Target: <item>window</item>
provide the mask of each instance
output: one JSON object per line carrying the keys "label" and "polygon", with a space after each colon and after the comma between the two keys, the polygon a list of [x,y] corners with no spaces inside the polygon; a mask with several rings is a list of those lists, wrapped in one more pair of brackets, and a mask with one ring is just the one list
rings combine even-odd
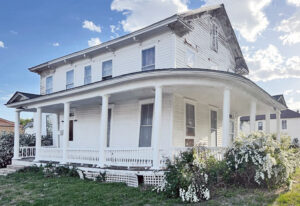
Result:
{"label": "window", "polygon": [[282,120],[282,129],[285,130],[287,129],[287,120]]}
{"label": "window", "polygon": [[234,127],[235,123],[234,119],[230,119],[230,126],[229,135],[231,138],[232,143],[234,141],[235,129],[234,131],[235,127],[235,125]]}
{"label": "window", "polygon": [[74,121],[73,120],[69,120],[69,141],[73,141],[73,123]]}
{"label": "window", "polygon": [[212,22],[210,31],[211,43],[211,49],[215,51],[216,52],[218,52],[218,28],[216,24],[214,22],[213,24]]}
{"label": "window", "polygon": [[190,137],[194,137],[195,135],[195,106],[191,104],[188,104],[187,102],[186,107],[186,136]]}
{"label": "window", "polygon": [[192,67],[194,67],[195,61],[195,53],[189,49],[187,49],[186,54],[186,62],[187,66]]}
{"label": "window", "polygon": [[112,77],[112,60],[110,60],[102,62],[102,78],[103,80],[108,79]]}
{"label": "window", "polygon": [[47,137],[51,137],[52,139],[53,132],[52,127],[53,129],[52,119],[51,121],[51,116],[50,115],[46,115],[46,133]]}
{"label": "window", "polygon": [[141,107],[141,119],[140,128],[139,143],[139,147],[151,147],[152,128],[153,110],[153,104],[143,104]]}
{"label": "window", "polygon": [[54,77],[50,76],[46,78],[46,94],[49,94],[53,92],[53,78]]}
{"label": "window", "polygon": [[142,50],[142,71],[150,70],[154,70],[155,68],[155,47],[153,47],[148,49]]}
{"label": "window", "polygon": [[107,147],[111,146],[110,145],[110,140],[111,126],[111,121],[112,109],[110,109],[112,108],[108,109],[108,117],[107,132]]}
{"label": "window", "polygon": [[84,69],[84,84],[90,84],[91,82],[91,66],[86,66]]}
{"label": "window", "polygon": [[217,111],[211,110],[210,115],[211,135],[211,146],[217,146]]}
{"label": "window", "polygon": [[258,130],[261,131],[263,130],[263,122],[258,122]]}
{"label": "window", "polygon": [[66,89],[70,89],[74,87],[74,70],[71,70],[67,72],[66,75]]}

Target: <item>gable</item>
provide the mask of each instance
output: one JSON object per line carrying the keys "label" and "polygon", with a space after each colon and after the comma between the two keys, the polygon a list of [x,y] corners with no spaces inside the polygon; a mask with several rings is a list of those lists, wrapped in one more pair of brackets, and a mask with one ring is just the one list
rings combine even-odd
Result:
{"label": "gable", "polygon": [[20,92],[16,92],[9,100],[7,103],[8,104],[14,103],[27,100],[30,99],[40,96],[40,95],[33,94]]}

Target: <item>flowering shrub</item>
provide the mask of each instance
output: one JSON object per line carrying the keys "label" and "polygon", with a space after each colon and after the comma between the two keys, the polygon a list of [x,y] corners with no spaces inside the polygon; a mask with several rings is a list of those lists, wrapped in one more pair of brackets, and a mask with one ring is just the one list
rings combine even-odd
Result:
{"label": "flowering shrub", "polygon": [[190,150],[182,153],[171,162],[169,159],[167,162],[167,171],[165,175],[165,180],[163,184],[159,186],[154,189],[158,192],[162,192],[166,193],[170,197],[180,197],[183,202],[198,202],[202,200],[206,200],[210,199],[211,195],[211,190],[216,186],[218,182],[222,182],[223,180],[222,176],[225,175],[226,167],[227,167],[224,161],[217,161],[212,157],[207,154],[205,150],[201,150],[201,152],[197,152],[194,148]]}
{"label": "flowering shrub", "polygon": [[275,140],[271,135],[267,135],[263,133],[255,133],[245,137],[236,138],[236,139],[232,146],[225,155],[225,159],[231,173],[231,183],[238,184],[244,186],[252,186],[273,187],[281,185],[288,182],[290,175],[294,172],[296,167],[299,166],[299,152],[294,149],[290,149],[290,139],[286,137],[281,137],[281,143]]}

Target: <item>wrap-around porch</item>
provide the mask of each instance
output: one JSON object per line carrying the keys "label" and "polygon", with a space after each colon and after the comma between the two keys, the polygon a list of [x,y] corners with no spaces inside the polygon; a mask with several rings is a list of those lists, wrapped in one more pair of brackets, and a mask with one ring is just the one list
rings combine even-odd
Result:
{"label": "wrap-around porch", "polygon": [[[15,131],[14,161],[26,157],[34,157],[36,162],[50,161],[64,164],[68,163],[89,164],[102,168],[113,167],[139,167],[155,169],[160,169],[164,167],[166,158],[172,158],[180,152],[192,147],[205,147],[216,159],[221,159],[227,147],[231,145],[233,140],[239,133],[239,116],[250,115],[251,131],[255,131],[255,115],[260,114],[269,114],[275,110],[279,114],[280,108],[275,108],[274,103],[255,94],[255,90],[249,92],[241,86],[240,82],[217,81],[212,79],[195,80],[193,76],[185,79],[161,79],[149,85],[144,81],[143,86],[133,85],[139,82],[125,84],[127,87],[120,87],[77,93],[73,95],[52,98],[44,102],[38,102],[16,110],[16,125],[20,124],[20,111],[35,113],[34,124],[36,135],[36,147],[19,147],[19,133]],[[51,114],[53,131],[53,146],[41,147],[41,141],[45,113],[48,118]],[[280,127],[278,127],[277,134],[279,139]],[[267,118],[267,132],[270,125]]]}

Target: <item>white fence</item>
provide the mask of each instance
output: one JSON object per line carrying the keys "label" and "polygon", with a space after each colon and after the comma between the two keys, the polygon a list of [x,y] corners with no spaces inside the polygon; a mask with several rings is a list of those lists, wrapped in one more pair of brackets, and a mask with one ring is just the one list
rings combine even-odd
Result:
{"label": "white fence", "polygon": [[20,158],[26,158],[35,157],[35,149],[34,145],[33,147],[25,146],[27,147],[20,147],[19,150],[19,154]]}
{"label": "white fence", "polygon": [[153,149],[151,148],[109,148],[105,149],[105,164],[107,165],[114,166],[141,167],[151,167],[153,162]]}

